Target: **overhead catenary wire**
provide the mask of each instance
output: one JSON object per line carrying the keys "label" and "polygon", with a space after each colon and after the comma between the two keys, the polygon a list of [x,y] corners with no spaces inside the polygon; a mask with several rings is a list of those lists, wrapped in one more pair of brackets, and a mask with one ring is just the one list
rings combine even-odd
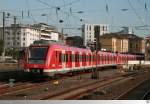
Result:
{"label": "overhead catenary wire", "polygon": [[[72,5],[74,5],[72,4],[78,1],[81,1],[79,0],[75,0],[69,3],[66,3],[65,0],[63,0],[64,4],[64,5],[57,6],[53,6],[44,1],[40,0],[36,0],[39,2],[42,4],[43,4],[48,7],[55,10],[57,22],[57,26],[58,28],[58,24],[64,22],[64,21],[60,19],[62,18],[59,18],[64,16],[59,16],[61,12],[62,13],[66,15],[66,16],[65,20],[67,17],[67,21],[69,21],[69,17],[72,17],[79,20],[80,21],[84,19],[79,18],[73,14],[71,8],[69,12],[64,11],[62,8],[63,6],[65,9],[65,6]],[[68,22],[69,24],[71,23],[69,22]]]}
{"label": "overhead catenary wire", "polygon": [[[30,11],[28,10],[27,14],[28,12],[28,18],[32,19],[34,23],[37,23],[36,19],[34,17]],[[26,4],[29,9],[30,7],[29,2],[30,1],[26,0]]]}
{"label": "overhead catenary wire", "polygon": [[[143,19],[138,13],[134,7],[133,6],[130,0],[128,0],[128,3],[131,8],[134,12],[137,17],[140,21],[142,25],[146,25],[146,24]],[[150,29],[146,26],[144,27],[146,28],[145,31],[146,29],[148,33],[150,33]]]}

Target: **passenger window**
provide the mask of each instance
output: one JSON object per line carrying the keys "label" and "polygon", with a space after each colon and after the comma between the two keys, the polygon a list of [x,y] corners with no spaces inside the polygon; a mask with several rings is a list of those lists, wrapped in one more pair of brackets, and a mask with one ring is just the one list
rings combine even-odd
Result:
{"label": "passenger window", "polygon": [[68,54],[66,54],[66,62],[68,62]]}
{"label": "passenger window", "polygon": [[74,54],[70,55],[72,56],[72,62],[75,62],[75,55]]}
{"label": "passenger window", "polygon": [[65,62],[65,54],[62,54],[62,61]]}

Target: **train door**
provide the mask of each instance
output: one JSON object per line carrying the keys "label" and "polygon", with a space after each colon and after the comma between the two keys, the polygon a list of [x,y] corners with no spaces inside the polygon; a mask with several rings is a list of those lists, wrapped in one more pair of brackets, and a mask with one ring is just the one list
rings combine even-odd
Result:
{"label": "train door", "polygon": [[112,64],[112,55],[113,54],[109,53],[109,64]]}
{"label": "train door", "polygon": [[75,67],[79,67],[79,52],[75,52]]}
{"label": "train door", "polygon": [[86,53],[86,66],[89,66],[89,53]]}
{"label": "train door", "polygon": [[97,60],[96,58],[97,62],[97,65],[101,64],[100,63],[100,53],[97,53],[97,58],[96,56]]}
{"label": "train door", "polygon": [[92,58],[90,52],[89,54],[89,58],[88,63],[89,61],[89,66],[91,66],[91,62]]}
{"label": "train door", "polygon": [[65,50],[62,50],[62,68],[65,69],[66,68],[65,57]]}
{"label": "train door", "polygon": [[118,64],[120,62],[120,58],[118,53],[116,56],[116,63]]}
{"label": "train door", "polygon": [[113,53],[112,56],[112,64],[116,63],[114,62],[115,58]]}
{"label": "train door", "polygon": [[55,68],[59,69],[62,68],[62,56],[61,58],[62,54],[61,51],[55,51],[54,55],[55,53],[55,60],[54,58],[55,62]]}
{"label": "train door", "polygon": [[86,66],[86,54],[84,53],[82,53],[82,66]]}
{"label": "train door", "polygon": [[100,52],[100,66],[102,63],[102,52]]}
{"label": "train door", "polygon": [[72,57],[72,68],[75,68],[75,54],[73,50],[71,55]]}
{"label": "train door", "polygon": [[72,56],[71,51],[66,51],[65,54],[65,60],[66,68],[71,68],[72,66]]}
{"label": "train door", "polygon": [[105,51],[105,57],[104,55],[105,59],[104,64],[107,64],[108,59],[107,58],[107,53]]}
{"label": "train door", "polygon": [[111,58],[111,57],[110,53],[107,53],[107,58],[108,62],[106,63],[110,64]]}
{"label": "train door", "polygon": [[96,54],[94,52],[93,57],[93,65],[96,65]]}
{"label": "train door", "polygon": [[105,61],[104,54],[103,52],[101,55],[102,57],[101,61],[102,59],[102,64],[104,64],[104,59]]}

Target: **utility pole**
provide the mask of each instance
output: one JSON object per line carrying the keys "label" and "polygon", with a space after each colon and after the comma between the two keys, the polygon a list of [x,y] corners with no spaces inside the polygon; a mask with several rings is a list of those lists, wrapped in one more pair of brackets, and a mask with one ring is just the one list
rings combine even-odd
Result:
{"label": "utility pole", "polygon": [[98,52],[99,51],[101,47],[100,46],[99,37],[100,39],[100,26],[95,26],[94,29],[95,32],[94,33],[96,40],[95,50],[96,48],[95,52],[96,50],[96,68],[93,69],[92,78],[94,79],[98,79],[99,78],[99,74],[98,67],[97,66],[98,62],[97,58]]}
{"label": "utility pole", "polygon": [[14,27],[13,25],[14,29],[14,30],[13,34],[14,36],[13,43],[13,59],[14,57],[15,49],[17,44],[16,35],[16,19],[17,19],[15,15],[14,17]]}
{"label": "utility pole", "polygon": [[3,47],[2,60],[4,60],[5,54],[5,12],[3,12],[3,26],[2,37],[3,43]]}

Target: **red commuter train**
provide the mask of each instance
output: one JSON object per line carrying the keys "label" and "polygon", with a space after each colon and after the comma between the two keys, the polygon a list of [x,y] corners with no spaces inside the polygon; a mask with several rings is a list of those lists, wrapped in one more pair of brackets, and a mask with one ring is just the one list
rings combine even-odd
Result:
{"label": "red commuter train", "polygon": [[34,44],[30,46],[29,47],[26,51],[25,53],[24,66],[24,70],[30,72],[38,72],[44,74],[53,75],[57,73],[63,73],[72,71],[76,71],[89,69],[98,67],[113,66],[117,65],[118,64],[124,64],[128,62],[130,60],[142,60],[144,57],[141,55],[135,55],[125,54],[106,52],[99,51],[96,53],[97,52],[93,52],[89,49],[88,49],[73,47],[62,45],[51,43],[47,43],[49,44]]}

